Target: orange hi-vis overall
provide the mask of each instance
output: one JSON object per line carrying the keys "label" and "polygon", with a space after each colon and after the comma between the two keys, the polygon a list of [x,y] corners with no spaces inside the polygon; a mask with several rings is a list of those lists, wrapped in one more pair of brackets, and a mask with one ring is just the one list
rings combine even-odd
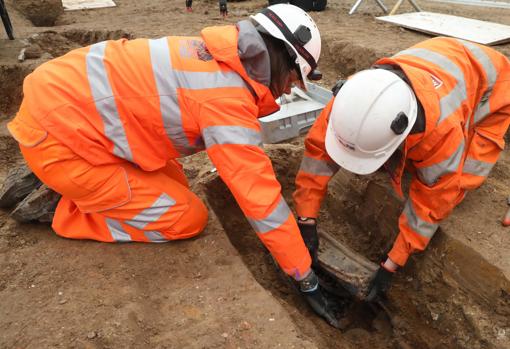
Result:
{"label": "orange hi-vis overall", "polygon": [[279,109],[268,87],[250,78],[238,56],[238,26],[206,27],[199,37],[167,37],[151,40],[147,39],[107,41],[76,50],[42,65],[25,79],[24,88],[25,97],[17,117],[7,127],[19,143],[24,157],[35,174],[52,189],[62,194],[52,225],[57,234],[68,238],[97,240],[110,242],[133,241],[160,242],[191,237],[201,232],[207,223],[207,210],[199,198],[189,190],[185,176],[176,159],[205,150],[259,237],[285,271],[298,279],[310,270],[311,260],[292,214],[283,197],[270,160],[263,151],[258,117],[270,114]]}
{"label": "orange hi-vis overall", "polygon": [[[425,130],[408,136],[404,142],[403,157],[393,176],[394,189],[401,195],[401,178],[405,167],[411,174],[410,191],[403,211],[399,219],[399,234],[388,257],[403,267],[411,253],[424,250],[437,229],[440,222],[463,200],[466,191],[479,187],[489,174],[505,144],[504,137],[510,122],[510,61],[493,49],[462,40],[447,38],[434,38],[420,43],[389,58],[381,58],[375,65],[397,66],[404,72],[424,110]],[[327,183],[339,168],[326,153],[324,142],[329,116],[333,104],[332,100],[322,113],[310,131],[305,142],[306,150],[296,181],[297,188],[294,195],[298,216],[317,217],[321,202],[327,190]]]}

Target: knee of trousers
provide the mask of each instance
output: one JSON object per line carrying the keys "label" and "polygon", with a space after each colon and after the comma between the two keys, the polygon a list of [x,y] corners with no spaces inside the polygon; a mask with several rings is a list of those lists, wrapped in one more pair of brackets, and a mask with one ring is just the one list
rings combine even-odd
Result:
{"label": "knee of trousers", "polygon": [[161,232],[164,236],[170,240],[183,239],[190,238],[199,234],[205,229],[208,219],[208,210],[204,203],[198,197],[194,196],[188,205],[188,209],[184,211],[178,221],[173,224],[169,229]]}

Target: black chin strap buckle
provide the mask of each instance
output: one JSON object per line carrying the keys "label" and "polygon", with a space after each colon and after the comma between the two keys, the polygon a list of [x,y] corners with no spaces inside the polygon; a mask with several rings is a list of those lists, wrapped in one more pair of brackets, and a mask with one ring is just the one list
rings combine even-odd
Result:
{"label": "black chin strap buckle", "polygon": [[303,25],[299,25],[299,27],[295,30],[293,34],[299,43],[303,46],[311,40],[312,36],[311,32],[309,28]]}
{"label": "black chin strap buckle", "polygon": [[291,32],[282,19],[278,15],[268,8],[264,8],[261,12],[263,14],[277,27],[284,36],[287,41],[295,50],[310,66],[313,71],[317,67],[317,63],[312,55],[304,47],[303,42],[307,43],[312,39],[311,30],[304,25],[300,25],[294,32],[295,33]]}
{"label": "black chin strap buckle", "polygon": [[313,69],[308,75],[307,78],[312,81],[316,81],[321,80],[323,76],[321,72],[317,69]]}
{"label": "black chin strap buckle", "polygon": [[404,132],[407,128],[409,124],[409,120],[407,116],[404,112],[399,112],[396,117],[392,122],[390,127],[393,132],[398,135],[403,134]]}
{"label": "black chin strap buckle", "polygon": [[348,80],[339,79],[336,83],[332,88],[333,97],[334,96],[336,96],[342,87],[346,82]]}

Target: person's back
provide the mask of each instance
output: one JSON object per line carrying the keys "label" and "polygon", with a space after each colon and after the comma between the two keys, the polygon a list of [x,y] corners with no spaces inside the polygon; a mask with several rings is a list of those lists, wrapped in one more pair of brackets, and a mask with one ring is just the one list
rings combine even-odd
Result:
{"label": "person's back", "polygon": [[[449,154],[458,152],[457,164],[466,161],[462,174],[462,189],[474,189],[481,184],[490,171],[497,158],[480,160],[476,153],[482,151],[475,146],[479,137],[487,139],[502,149],[504,145],[503,135],[508,127],[508,116],[505,110],[509,108],[510,98],[507,92],[510,79],[510,62],[505,56],[490,48],[462,40],[450,38],[435,38],[420,43],[389,58],[383,58],[375,63],[380,65],[389,64],[397,65],[404,71],[425,111],[425,126],[422,132],[414,132],[406,142],[411,160],[434,163],[443,156],[437,146],[446,138],[450,140],[444,150]],[[418,169],[421,180],[431,187],[437,181],[439,174],[421,164]],[[457,198],[450,198],[447,205],[443,205],[442,213],[437,219],[443,218],[463,196]],[[475,152],[464,157],[460,155],[468,149]]]}
{"label": "person's back", "polygon": [[[77,50],[44,64],[27,77],[24,87],[28,110],[47,131],[93,164],[105,164],[125,159],[138,165],[145,170],[153,170],[163,167],[168,160],[191,154],[204,148],[197,116],[201,104],[215,97],[215,91],[222,88],[221,93],[246,101],[247,107],[255,105],[255,100],[241,76],[226,64],[215,60],[209,52],[201,38],[168,37],[154,40],[142,39],[130,41],[124,40],[103,42]],[[225,28],[232,41],[236,40],[232,28]],[[256,114],[257,110],[251,110],[252,115]]]}
{"label": "person's back", "polygon": [[[497,80],[504,81],[510,67],[508,59],[503,55],[493,49],[466,41],[452,38],[440,37],[426,40],[389,58],[384,58],[376,62],[376,64],[396,64],[402,69],[416,89],[419,83],[424,94],[433,93],[437,95],[439,104],[433,99],[429,102],[430,95],[423,96],[420,100],[427,112],[427,119],[434,119],[437,124],[456,113],[460,119],[467,122],[472,113],[476,112],[474,118],[469,123],[478,122],[491,111],[497,110],[506,103],[505,99],[498,97],[503,91],[493,89]],[[483,100],[482,106],[477,105]],[[486,108],[490,105],[490,110]]]}

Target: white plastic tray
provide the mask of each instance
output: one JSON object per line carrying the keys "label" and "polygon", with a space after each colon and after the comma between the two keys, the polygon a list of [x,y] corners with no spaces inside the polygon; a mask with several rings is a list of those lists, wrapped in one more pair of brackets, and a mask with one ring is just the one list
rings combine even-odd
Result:
{"label": "white plastic tray", "polygon": [[332,92],[315,84],[307,83],[308,91],[305,92],[297,88],[293,88],[290,95],[285,95],[276,101],[282,108],[277,112],[259,119],[262,129],[262,137],[264,143],[278,143],[298,136],[306,133],[312,125],[323,109],[332,97]]}

